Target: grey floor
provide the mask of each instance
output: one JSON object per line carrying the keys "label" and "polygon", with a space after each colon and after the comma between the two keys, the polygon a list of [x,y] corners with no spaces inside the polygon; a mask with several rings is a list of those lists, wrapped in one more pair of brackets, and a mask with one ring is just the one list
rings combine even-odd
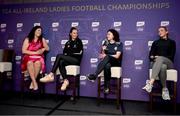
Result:
{"label": "grey floor", "polygon": [[[100,106],[97,106],[97,103],[95,98],[90,98],[80,97],[75,104],[74,104],[70,98],[71,97],[64,97],[58,96],[58,99],[55,95],[50,95],[40,96],[36,94],[32,95],[30,94],[26,94],[23,98],[20,93],[7,94],[7,93],[0,96],[0,115],[167,115],[174,114],[173,111],[172,105],[168,103],[155,104],[155,108],[154,108],[153,112],[149,112],[148,109],[148,103],[146,102],[130,101],[122,101],[121,106],[119,110],[116,109],[115,101],[113,100],[107,100],[106,103],[103,99]],[[180,108],[178,107],[176,114],[180,114]]]}

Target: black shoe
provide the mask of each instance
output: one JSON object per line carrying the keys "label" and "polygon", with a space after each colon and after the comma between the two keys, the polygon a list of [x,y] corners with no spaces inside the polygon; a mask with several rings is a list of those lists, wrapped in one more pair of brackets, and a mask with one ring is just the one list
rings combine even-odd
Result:
{"label": "black shoe", "polygon": [[87,79],[92,82],[95,82],[96,78],[97,77],[93,74],[91,74],[87,76]]}
{"label": "black shoe", "polygon": [[104,93],[107,94],[109,93],[109,88],[108,87],[106,88],[105,86],[104,91]]}

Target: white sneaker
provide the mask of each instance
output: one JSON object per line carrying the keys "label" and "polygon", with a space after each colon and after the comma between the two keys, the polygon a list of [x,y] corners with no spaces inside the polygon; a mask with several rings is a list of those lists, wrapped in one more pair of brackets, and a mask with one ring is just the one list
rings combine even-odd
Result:
{"label": "white sneaker", "polygon": [[169,92],[167,88],[163,88],[162,91],[162,98],[165,100],[170,100],[170,97]]}
{"label": "white sneaker", "polygon": [[153,85],[149,83],[149,80],[146,80],[146,84],[142,89],[147,91],[149,94],[152,90]]}
{"label": "white sneaker", "polygon": [[47,75],[39,80],[41,81],[39,82],[45,83],[49,82],[53,82],[54,80],[54,76],[52,76],[49,74]]}

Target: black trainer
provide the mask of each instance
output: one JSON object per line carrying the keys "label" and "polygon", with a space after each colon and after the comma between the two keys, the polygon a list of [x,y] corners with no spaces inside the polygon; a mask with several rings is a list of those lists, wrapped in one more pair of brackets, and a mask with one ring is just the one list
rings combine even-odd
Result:
{"label": "black trainer", "polygon": [[89,74],[87,77],[88,80],[92,82],[95,82],[96,78],[97,77],[93,74]]}

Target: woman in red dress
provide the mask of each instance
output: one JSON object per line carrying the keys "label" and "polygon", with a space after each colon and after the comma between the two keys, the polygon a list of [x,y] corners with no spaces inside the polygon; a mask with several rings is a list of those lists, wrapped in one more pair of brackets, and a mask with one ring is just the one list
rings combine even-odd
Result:
{"label": "woman in red dress", "polygon": [[37,90],[38,89],[38,85],[36,81],[36,79],[40,71],[44,71],[45,69],[44,55],[44,51],[48,51],[49,50],[49,46],[47,44],[46,40],[43,38],[42,33],[42,27],[40,26],[37,26],[33,27],[29,34],[25,39],[23,43],[22,50],[23,55],[24,55],[22,59],[22,66],[21,64],[22,71],[28,71],[28,72],[30,75],[31,81],[32,79],[29,89]]}

